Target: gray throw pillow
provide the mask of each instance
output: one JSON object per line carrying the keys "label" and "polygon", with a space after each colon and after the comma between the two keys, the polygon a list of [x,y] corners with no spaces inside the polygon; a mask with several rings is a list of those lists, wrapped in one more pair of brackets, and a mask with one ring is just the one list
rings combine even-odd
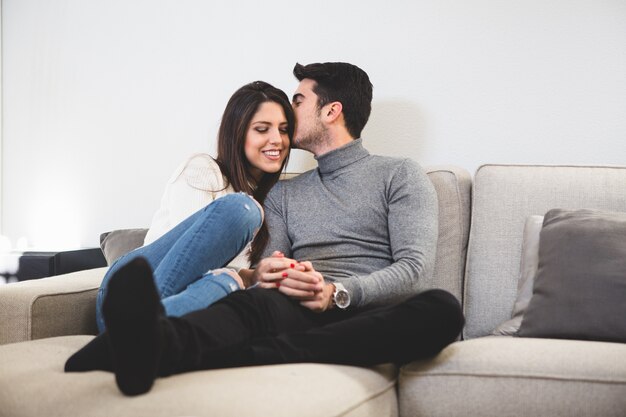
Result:
{"label": "gray throw pillow", "polygon": [[532,297],[517,336],[626,342],[626,213],[594,210],[568,210],[556,209],[548,212],[545,217],[540,239],[539,264]]}
{"label": "gray throw pillow", "polygon": [[520,275],[518,281],[518,285],[517,296],[513,308],[511,318],[498,326],[492,333],[494,335],[500,335],[511,336],[516,334],[522,322],[523,316],[532,296],[534,282],[538,267],[540,235],[543,223],[543,216],[535,215],[527,218],[524,226],[520,267]]}
{"label": "gray throw pillow", "polygon": [[145,236],[147,233],[148,229],[124,229],[104,233],[100,235],[100,245],[108,265],[110,265],[116,260],[123,255],[143,245]]}

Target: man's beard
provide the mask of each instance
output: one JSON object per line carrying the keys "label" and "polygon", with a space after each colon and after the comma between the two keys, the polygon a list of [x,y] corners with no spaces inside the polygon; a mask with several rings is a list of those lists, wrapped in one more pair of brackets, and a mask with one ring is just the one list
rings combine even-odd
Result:
{"label": "man's beard", "polygon": [[329,141],[328,132],[324,126],[320,124],[316,124],[315,129],[311,130],[304,135],[296,137],[293,144],[293,148],[300,149],[315,153],[314,151],[321,146],[325,145]]}

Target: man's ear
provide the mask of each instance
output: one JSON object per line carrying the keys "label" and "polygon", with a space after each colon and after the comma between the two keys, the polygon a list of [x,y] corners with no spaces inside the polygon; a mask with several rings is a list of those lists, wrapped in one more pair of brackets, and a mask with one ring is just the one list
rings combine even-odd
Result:
{"label": "man's ear", "polygon": [[325,117],[327,122],[330,123],[334,122],[342,113],[342,106],[341,102],[336,101],[326,104],[328,105],[324,106],[323,113]]}

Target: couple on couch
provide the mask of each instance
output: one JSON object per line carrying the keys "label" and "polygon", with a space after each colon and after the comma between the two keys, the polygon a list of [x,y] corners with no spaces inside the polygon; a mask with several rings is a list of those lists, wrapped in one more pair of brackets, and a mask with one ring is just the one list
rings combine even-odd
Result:
{"label": "couple on couch", "polygon": [[[315,362],[365,366],[391,362],[399,364],[434,355],[457,338],[464,320],[458,300],[442,289],[418,293],[418,281],[433,271],[436,247],[438,210],[435,192],[426,174],[411,160],[370,155],[362,145],[361,132],[371,112],[372,86],[365,71],[348,63],[321,63],[295,66],[293,73],[300,82],[291,103],[284,92],[258,80],[239,89],[228,102],[218,132],[218,152],[215,160],[206,155],[193,155],[171,178],[143,246],[117,260],[106,274],[97,298],[97,320],[101,334],[67,360],[66,372],[98,370],[114,371],[118,387],[125,395],[138,395],[149,391],[157,377],[204,369],[301,362]],[[319,167],[288,181],[277,182],[292,146],[314,153]]]}

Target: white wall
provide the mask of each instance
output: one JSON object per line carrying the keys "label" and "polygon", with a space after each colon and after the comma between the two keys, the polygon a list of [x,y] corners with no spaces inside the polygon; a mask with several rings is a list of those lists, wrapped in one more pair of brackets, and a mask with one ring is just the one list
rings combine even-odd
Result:
{"label": "white wall", "polygon": [[[2,163],[2,125],[2,118],[3,114],[2,109],[2,96],[3,98],[2,89],[2,26],[2,0],[0,0],[0,236],[2,233],[2,181],[3,174]],[[0,251],[2,251],[1,247]]]}
{"label": "white wall", "polygon": [[[290,96],[297,83],[290,73],[295,62],[349,61],[367,70],[375,86],[373,113],[364,134],[365,145],[374,153],[413,157],[424,165],[455,164],[472,171],[485,162],[601,164],[626,164],[626,3],[622,0],[522,0],[318,1],[306,6],[287,0],[212,2],[197,0],[54,0],[3,0],[4,111],[2,169],[2,223],[4,233],[14,238],[26,235],[33,244],[97,245],[99,232],[116,228],[148,226],[169,173],[192,151],[214,150],[214,139],[223,107],[231,93],[244,83],[260,78],[285,89]],[[312,166],[312,159],[297,154],[292,164],[293,170]]]}

